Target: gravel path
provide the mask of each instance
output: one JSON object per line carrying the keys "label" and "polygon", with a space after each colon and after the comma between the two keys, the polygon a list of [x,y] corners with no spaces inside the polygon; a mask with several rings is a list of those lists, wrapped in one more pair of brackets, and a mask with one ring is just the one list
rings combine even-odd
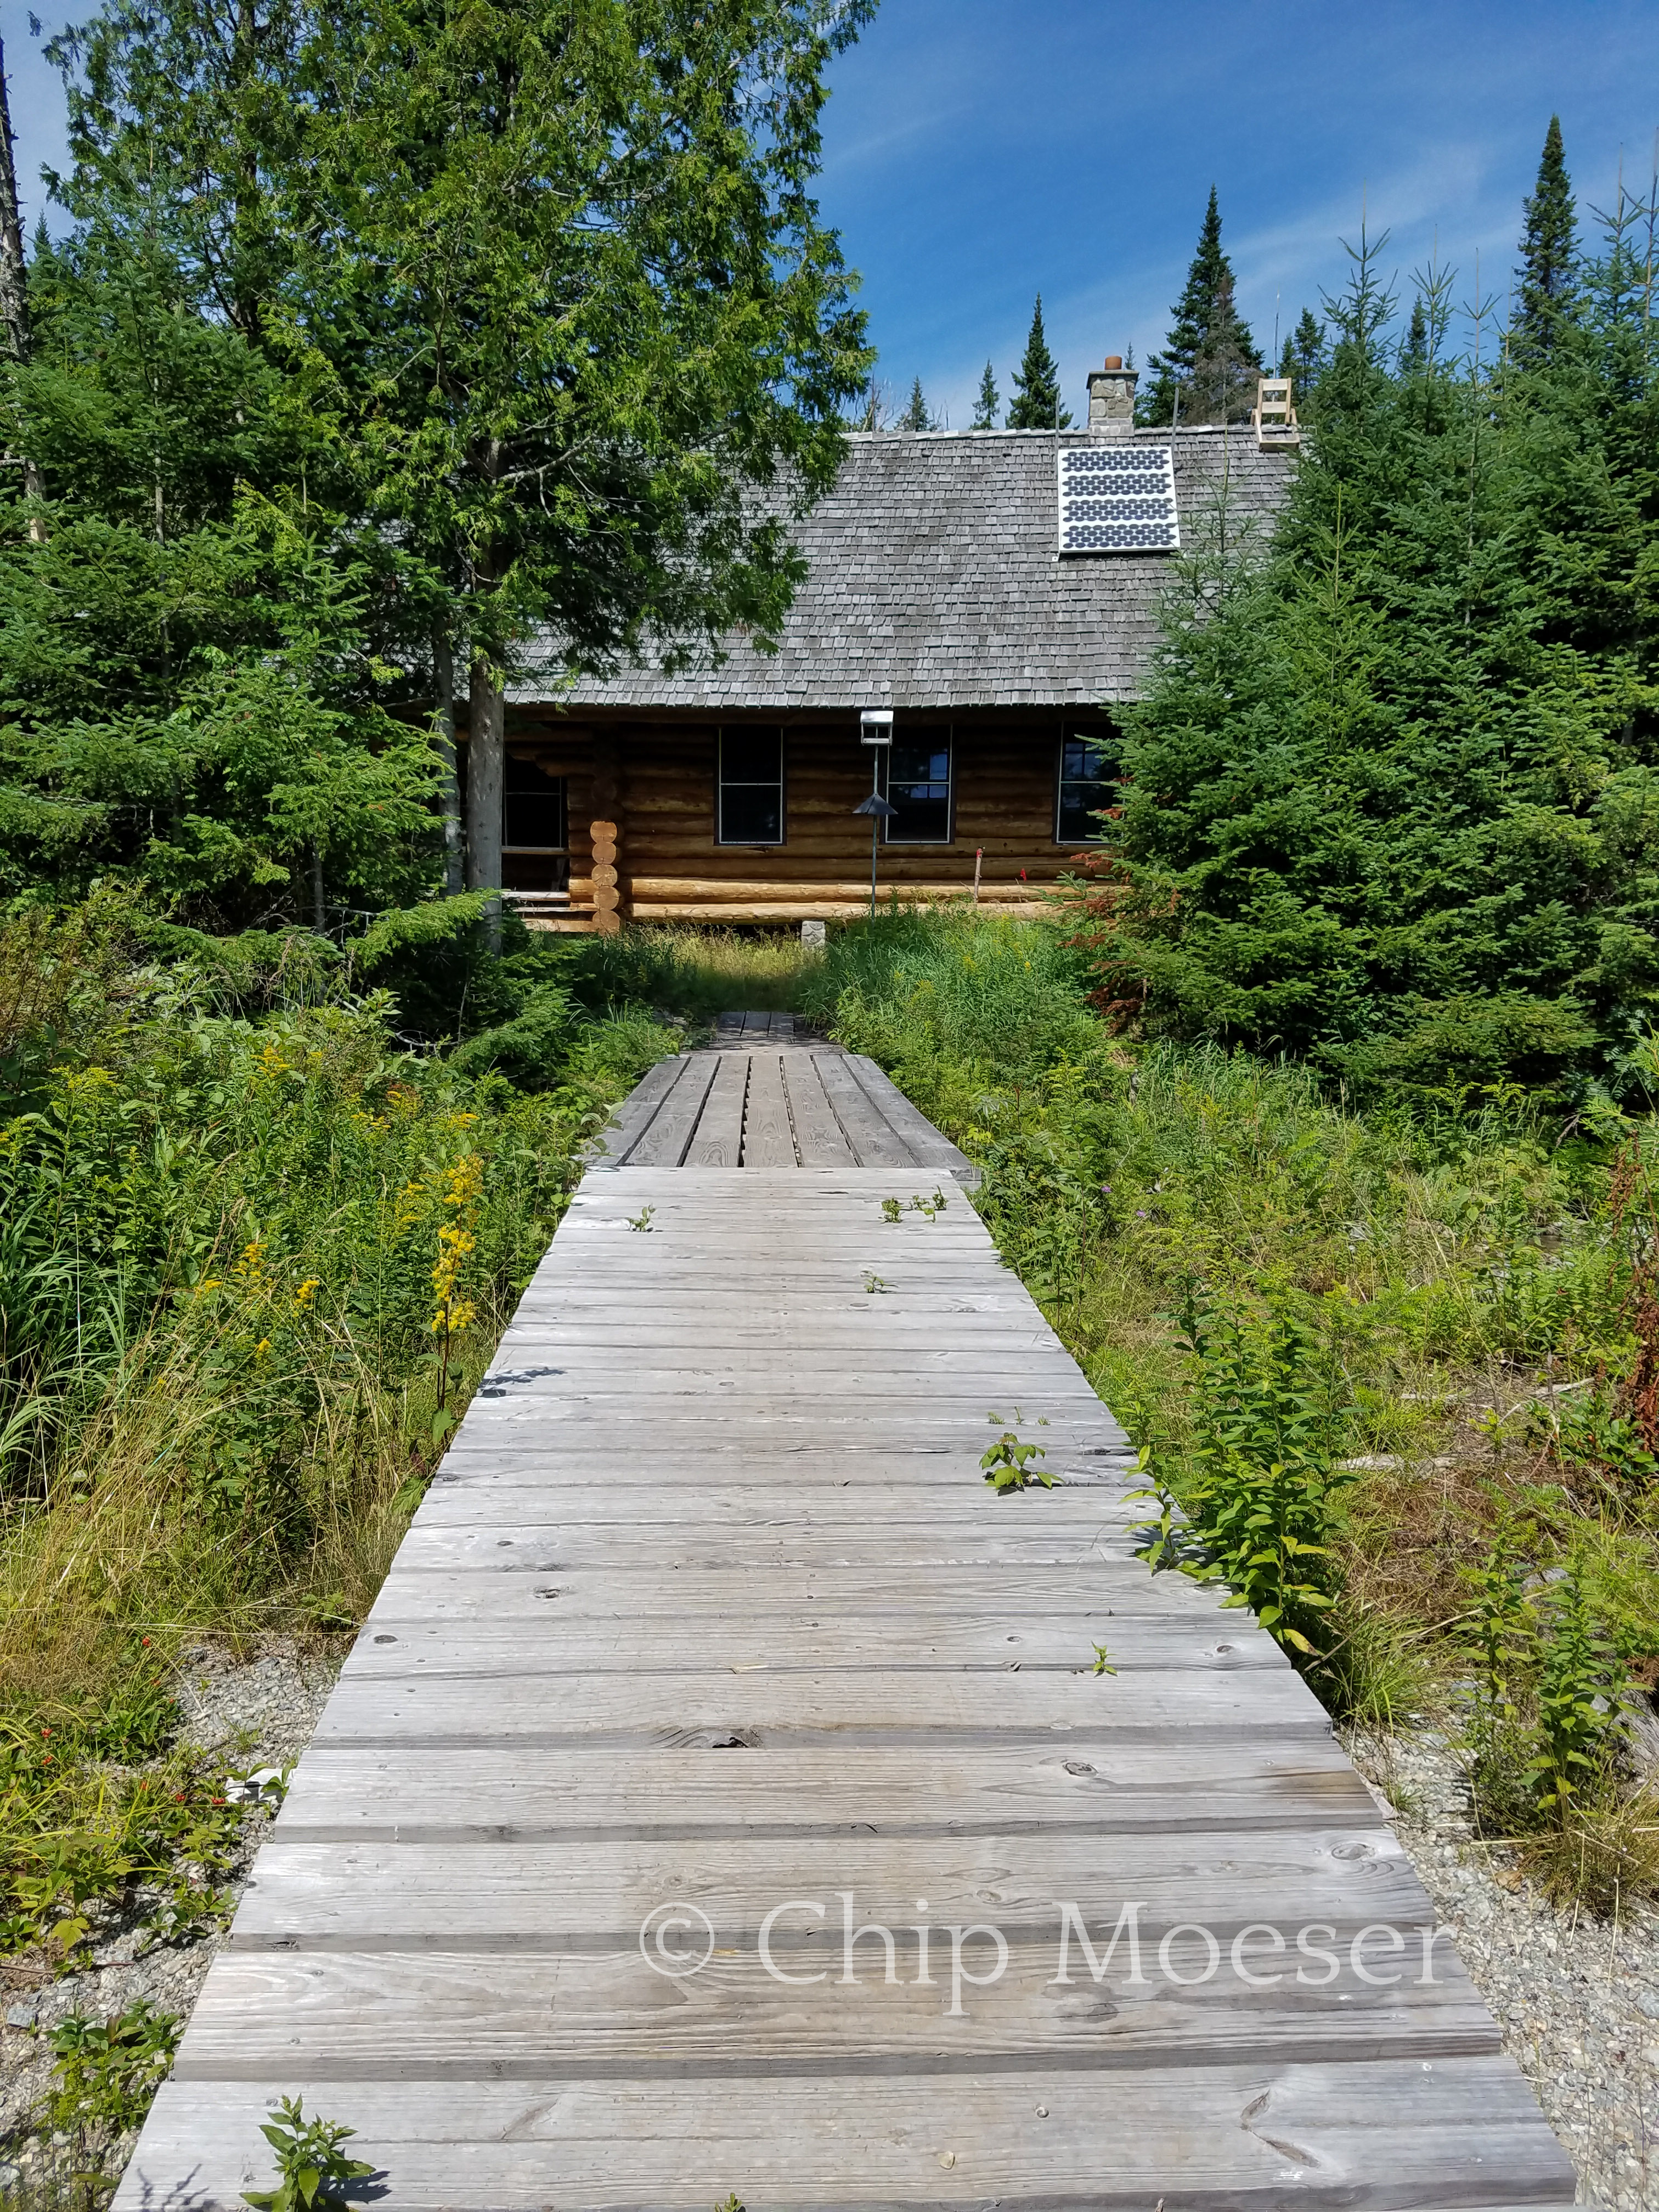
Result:
{"label": "gravel path", "polygon": [[1427,1730],[1382,1739],[1344,1735],[1355,1763],[1395,1808],[1389,1817],[1442,1918],[1452,1929],[1470,1976],[1502,2028],[1504,2046],[1520,2066],[1578,2171],[1580,2201],[1614,2212],[1659,2212],[1659,1920],[1650,1909],[1613,1925],[1559,1910],[1516,1873],[1501,1848],[1481,1844],[1474,1834],[1462,1764],[1444,1735]]}
{"label": "gravel path", "polygon": [[[8,2146],[0,2164],[0,2191],[19,2189],[26,2200],[66,2174],[74,2160],[69,2138],[21,2135],[52,2085],[52,2056],[43,2034],[74,2011],[104,2020],[144,1999],[185,2021],[223,1933],[137,1954],[143,1939],[137,1926],[125,1926],[94,1946],[92,1965],[83,1971],[39,1985],[12,1978],[4,1988],[4,2026],[0,2027],[0,2141]],[[239,1662],[215,1645],[191,1646],[181,1655],[176,1687],[185,1741],[225,1757],[227,1771],[291,1765],[310,1738],[343,1656],[303,1649],[291,1638],[270,1638],[248,1660]],[[244,1845],[228,1885],[239,1897],[266,1823],[253,1814],[243,1823]],[[118,2173],[132,2148],[135,2136],[116,2142],[107,2155],[106,2171]]]}

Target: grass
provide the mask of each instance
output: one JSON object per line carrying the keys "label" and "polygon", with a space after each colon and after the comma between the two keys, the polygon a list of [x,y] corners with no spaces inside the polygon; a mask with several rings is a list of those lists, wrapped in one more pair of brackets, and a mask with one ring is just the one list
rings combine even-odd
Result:
{"label": "grass", "polygon": [[404,1050],[389,998],[358,996],[304,964],[292,997],[278,981],[251,1011],[228,1009],[220,974],[149,960],[106,908],[54,920],[31,914],[0,927],[0,1943],[25,1979],[78,1962],[101,1937],[135,1921],[166,1941],[212,1923],[240,1820],[216,1775],[171,1744],[177,1718],[165,1686],[181,1644],[206,1632],[242,1648],[271,1628],[322,1637],[353,1626],[370,1603],[439,1455],[580,1174],[580,1150],[608,1109],[680,1036],[638,1007],[589,1018],[544,979],[529,1026],[504,1006],[520,1055],[543,1036],[529,1091],[504,1078],[497,1049]]}
{"label": "grass", "polygon": [[578,995],[590,1006],[615,1011],[630,1006],[655,1008],[705,1024],[727,1009],[785,1012],[796,1010],[823,956],[804,951],[797,931],[662,926],[578,939],[573,953],[572,985]]}
{"label": "grass", "polygon": [[[326,1637],[362,1617],[465,1400],[566,1203],[586,1138],[647,1066],[728,1006],[791,1007],[873,1057],[984,1170],[977,1202],[1000,1247],[1146,1455],[1150,1519],[1166,1527],[1166,1556],[1253,1606],[1336,1714],[1384,1730],[1405,1716],[1432,1715],[1464,1741],[1486,1833],[1513,1838],[1542,1885],[1598,1909],[1659,1884],[1651,1801],[1635,1788],[1618,1711],[1659,1676],[1659,1291],[1649,1121],[1564,1129],[1511,1091],[1440,1109],[1356,1109],[1297,1066],[1115,1037],[1091,1011],[1078,957],[1058,929],[968,913],[896,912],[833,932],[822,956],[783,933],[666,929],[513,950],[496,970],[457,966],[483,1026],[442,1048],[405,1049],[392,998],[352,995],[339,965],[253,948],[235,975],[135,950],[99,908],[0,927],[0,1923],[37,1975],[58,1971],[118,1924],[167,1942],[214,1923],[246,1815],[173,1738],[169,1662],[186,1635],[245,1645],[271,1626]],[[1012,1442],[990,1480],[1030,1478]]]}
{"label": "grass", "polygon": [[[1000,1247],[1146,1455],[1154,1516],[1164,1495],[1175,1558],[1253,1604],[1337,1716],[1377,1729],[1431,1716],[1464,1741],[1487,1832],[1515,1838],[1546,1886],[1601,1905],[1612,1892],[1659,1891],[1659,1843],[1617,1718],[1659,1675],[1659,1530],[1652,1432],[1659,1379],[1659,1297],[1648,1277],[1659,1242],[1646,1165],[1658,1140],[1650,1120],[1610,1117],[1594,1131],[1559,1126],[1512,1089],[1437,1108],[1353,1107],[1303,1069],[1205,1047],[1130,1046],[1091,1012],[1076,955],[1058,927],[963,915],[893,915],[839,933],[802,988],[802,1007],[874,1059],[984,1170],[978,1204]],[[1481,1757],[1481,1711],[1496,1696],[1478,1566],[1506,1543],[1515,1553],[1518,1610],[1502,1694],[1510,1711],[1503,1756]],[[1574,1626],[1557,1595],[1570,1575],[1583,1604]]]}

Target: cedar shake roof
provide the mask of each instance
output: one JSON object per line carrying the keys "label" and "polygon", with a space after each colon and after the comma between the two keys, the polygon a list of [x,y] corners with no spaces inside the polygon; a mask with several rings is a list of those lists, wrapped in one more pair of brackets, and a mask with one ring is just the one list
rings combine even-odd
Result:
{"label": "cedar shake roof", "polygon": [[[1139,696],[1157,638],[1157,600],[1171,577],[1171,556],[1163,553],[1059,555],[1056,447],[1098,443],[1085,433],[853,433],[837,483],[795,530],[810,570],[783,627],[781,650],[769,657],[734,637],[724,663],[668,675],[649,666],[579,680],[572,691],[526,677],[509,694],[520,703],[556,696],[568,708],[781,711],[884,704],[907,708],[1108,704]],[[1270,531],[1295,464],[1285,453],[1261,452],[1250,428],[1138,431],[1136,441],[1171,446],[1183,546],[1193,547],[1226,483],[1230,531]]]}

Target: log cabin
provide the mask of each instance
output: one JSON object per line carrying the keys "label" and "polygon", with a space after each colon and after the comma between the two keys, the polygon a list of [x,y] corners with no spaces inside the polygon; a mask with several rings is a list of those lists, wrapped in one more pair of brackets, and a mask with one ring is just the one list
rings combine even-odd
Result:
{"label": "log cabin", "polygon": [[[795,530],[809,569],[773,655],[733,636],[716,664],[672,674],[647,666],[567,687],[562,673],[522,680],[507,694],[502,871],[505,893],[535,927],[613,930],[624,921],[795,924],[867,911],[872,872],[872,817],[854,811],[875,792],[891,811],[876,818],[872,873],[880,902],[973,899],[1008,915],[1026,914],[1094,836],[1115,770],[1115,708],[1142,696],[1158,636],[1158,601],[1171,579],[1171,555],[1223,521],[1230,532],[1270,530],[1292,465],[1283,436],[1249,428],[1133,428],[1134,372],[1111,358],[1090,377],[1090,422],[1078,432],[854,433],[836,486]],[[890,713],[890,743],[866,744],[861,715]]]}

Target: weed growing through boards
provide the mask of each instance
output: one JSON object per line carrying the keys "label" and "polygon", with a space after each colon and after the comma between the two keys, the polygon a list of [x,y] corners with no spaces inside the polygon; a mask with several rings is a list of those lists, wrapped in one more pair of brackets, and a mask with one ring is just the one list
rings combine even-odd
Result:
{"label": "weed growing through boards", "polygon": [[376,2170],[371,2163],[348,2157],[341,2147],[357,2132],[343,2124],[305,2118],[300,2097],[282,2100],[276,2121],[263,2124],[261,2132],[276,2154],[277,2186],[270,2191],[244,2192],[243,2201],[257,2212],[313,2212],[317,2203],[337,2202],[341,2185],[368,2177]]}
{"label": "weed growing through boards", "polygon": [[[985,1479],[998,1494],[1024,1490],[1034,1484],[1054,1487],[1054,1474],[1034,1463],[1047,1457],[1045,1446],[1023,1442],[1015,1430],[1009,1428],[986,1449],[980,1462]],[[1001,1424],[1003,1417],[994,1411],[987,1416],[994,1425]]]}

